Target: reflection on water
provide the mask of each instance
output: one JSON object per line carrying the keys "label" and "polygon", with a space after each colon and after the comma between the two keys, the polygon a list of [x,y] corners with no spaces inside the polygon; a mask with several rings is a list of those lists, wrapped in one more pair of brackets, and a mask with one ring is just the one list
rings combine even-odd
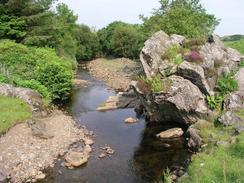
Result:
{"label": "reflection on water", "polygon": [[[145,122],[143,118],[140,118],[138,124],[128,125],[124,123],[124,119],[128,117],[137,117],[133,109],[127,109],[104,112],[99,112],[95,109],[110,96],[114,94],[114,92],[106,88],[103,83],[98,81],[93,78],[86,72],[80,72],[79,77],[89,80],[91,83],[85,88],[74,91],[72,99],[67,109],[73,117],[79,124],[84,125],[90,130],[94,131],[96,137],[93,152],[88,164],[83,167],[73,170],[69,170],[61,166],[61,161],[59,161],[54,169],[48,171],[48,179],[41,181],[47,183],[89,183],[149,183],[158,176],[159,176],[166,167],[176,163],[183,162],[186,158],[187,154],[184,147],[184,140],[180,139],[173,141],[165,142],[155,139],[155,134],[167,128],[167,127],[158,126],[146,128]],[[107,144],[115,150],[115,154],[111,158],[99,159],[98,156],[100,153],[100,147]]]}

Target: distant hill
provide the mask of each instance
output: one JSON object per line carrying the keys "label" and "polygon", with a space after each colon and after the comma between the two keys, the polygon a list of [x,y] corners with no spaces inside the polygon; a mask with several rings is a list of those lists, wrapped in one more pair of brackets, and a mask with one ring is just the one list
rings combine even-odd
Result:
{"label": "distant hill", "polygon": [[242,39],[244,39],[244,35],[237,34],[235,35],[231,35],[222,37],[222,40],[225,41],[238,41]]}

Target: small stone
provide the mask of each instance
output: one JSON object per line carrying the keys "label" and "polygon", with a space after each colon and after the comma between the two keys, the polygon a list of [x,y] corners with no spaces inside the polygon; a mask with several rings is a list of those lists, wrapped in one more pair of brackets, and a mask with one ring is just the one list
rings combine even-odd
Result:
{"label": "small stone", "polygon": [[37,174],[35,178],[36,180],[40,180],[45,179],[46,175],[44,173],[40,172],[38,172],[38,176]]}
{"label": "small stone", "polygon": [[93,145],[94,143],[95,142],[91,139],[85,139],[84,141],[85,145]]}
{"label": "small stone", "polygon": [[167,130],[160,133],[156,135],[158,137],[162,139],[175,138],[181,137],[184,133],[182,129],[180,128],[173,128],[168,130]]}
{"label": "small stone", "polygon": [[101,153],[99,156],[99,158],[105,158],[107,155],[105,153]]}
{"label": "small stone", "polygon": [[138,122],[138,120],[131,117],[129,118],[128,118],[124,120],[126,124],[127,123],[129,124],[136,123]]}

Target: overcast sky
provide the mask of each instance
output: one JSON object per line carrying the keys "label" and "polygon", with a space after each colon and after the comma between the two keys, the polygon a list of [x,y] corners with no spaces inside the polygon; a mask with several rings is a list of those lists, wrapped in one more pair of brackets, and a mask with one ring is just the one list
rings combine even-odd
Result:
{"label": "overcast sky", "polygon": [[[79,17],[79,23],[83,23],[98,29],[103,27],[115,20],[119,20],[124,21],[130,23],[140,23],[138,16],[139,14],[150,15],[153,8],[159,8],[158,0],[59,0],[59,2],[62,2],[68,5]],[[214,13],[217,18],[221,19],[221,23],[216,30],[216,33],[222,36],[224,35],[239,34],[244,34],[244,0],[202,0],[202,3],[209,13]]]}

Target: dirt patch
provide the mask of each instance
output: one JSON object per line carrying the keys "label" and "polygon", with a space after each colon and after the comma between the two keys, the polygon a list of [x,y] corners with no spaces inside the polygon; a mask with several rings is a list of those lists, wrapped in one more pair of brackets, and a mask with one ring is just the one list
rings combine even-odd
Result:
{"label": "dirt patch", "polygon": [[126,91],[129,87],[131,80],[136,76],[142,71],[142,68],[139,62],[133,61],[129,59],[124,58],[112,59],[107,59],[101,58],[89,62],[87,65],[88,69],[89,69],[90,73],[99,79],[105,81],[108,86],[116,90],[117,91]]}
{"label": "dirt patch", "polygon": [[40,178],[45,178],[45,175],[41,171],[49,167],[53,167],[58,156],[63,156],[68,150],[71,144],[81,141],[86,141],[89,137],[89,132],[84,128],[78,128],[75,124],[71,117],[66,115],[63,112],[55,110],[50,116],[40,119],[39,122],[45,123],[46,128],[47,132],[51,137],[47,139],[43,139],[33,136],[33,132],[27,123],[18,124],[14,127],[4,136],[0,137],[0,172],[3,173],[11,178],[11,182],[17,183],[27,181],[35,181]]}

